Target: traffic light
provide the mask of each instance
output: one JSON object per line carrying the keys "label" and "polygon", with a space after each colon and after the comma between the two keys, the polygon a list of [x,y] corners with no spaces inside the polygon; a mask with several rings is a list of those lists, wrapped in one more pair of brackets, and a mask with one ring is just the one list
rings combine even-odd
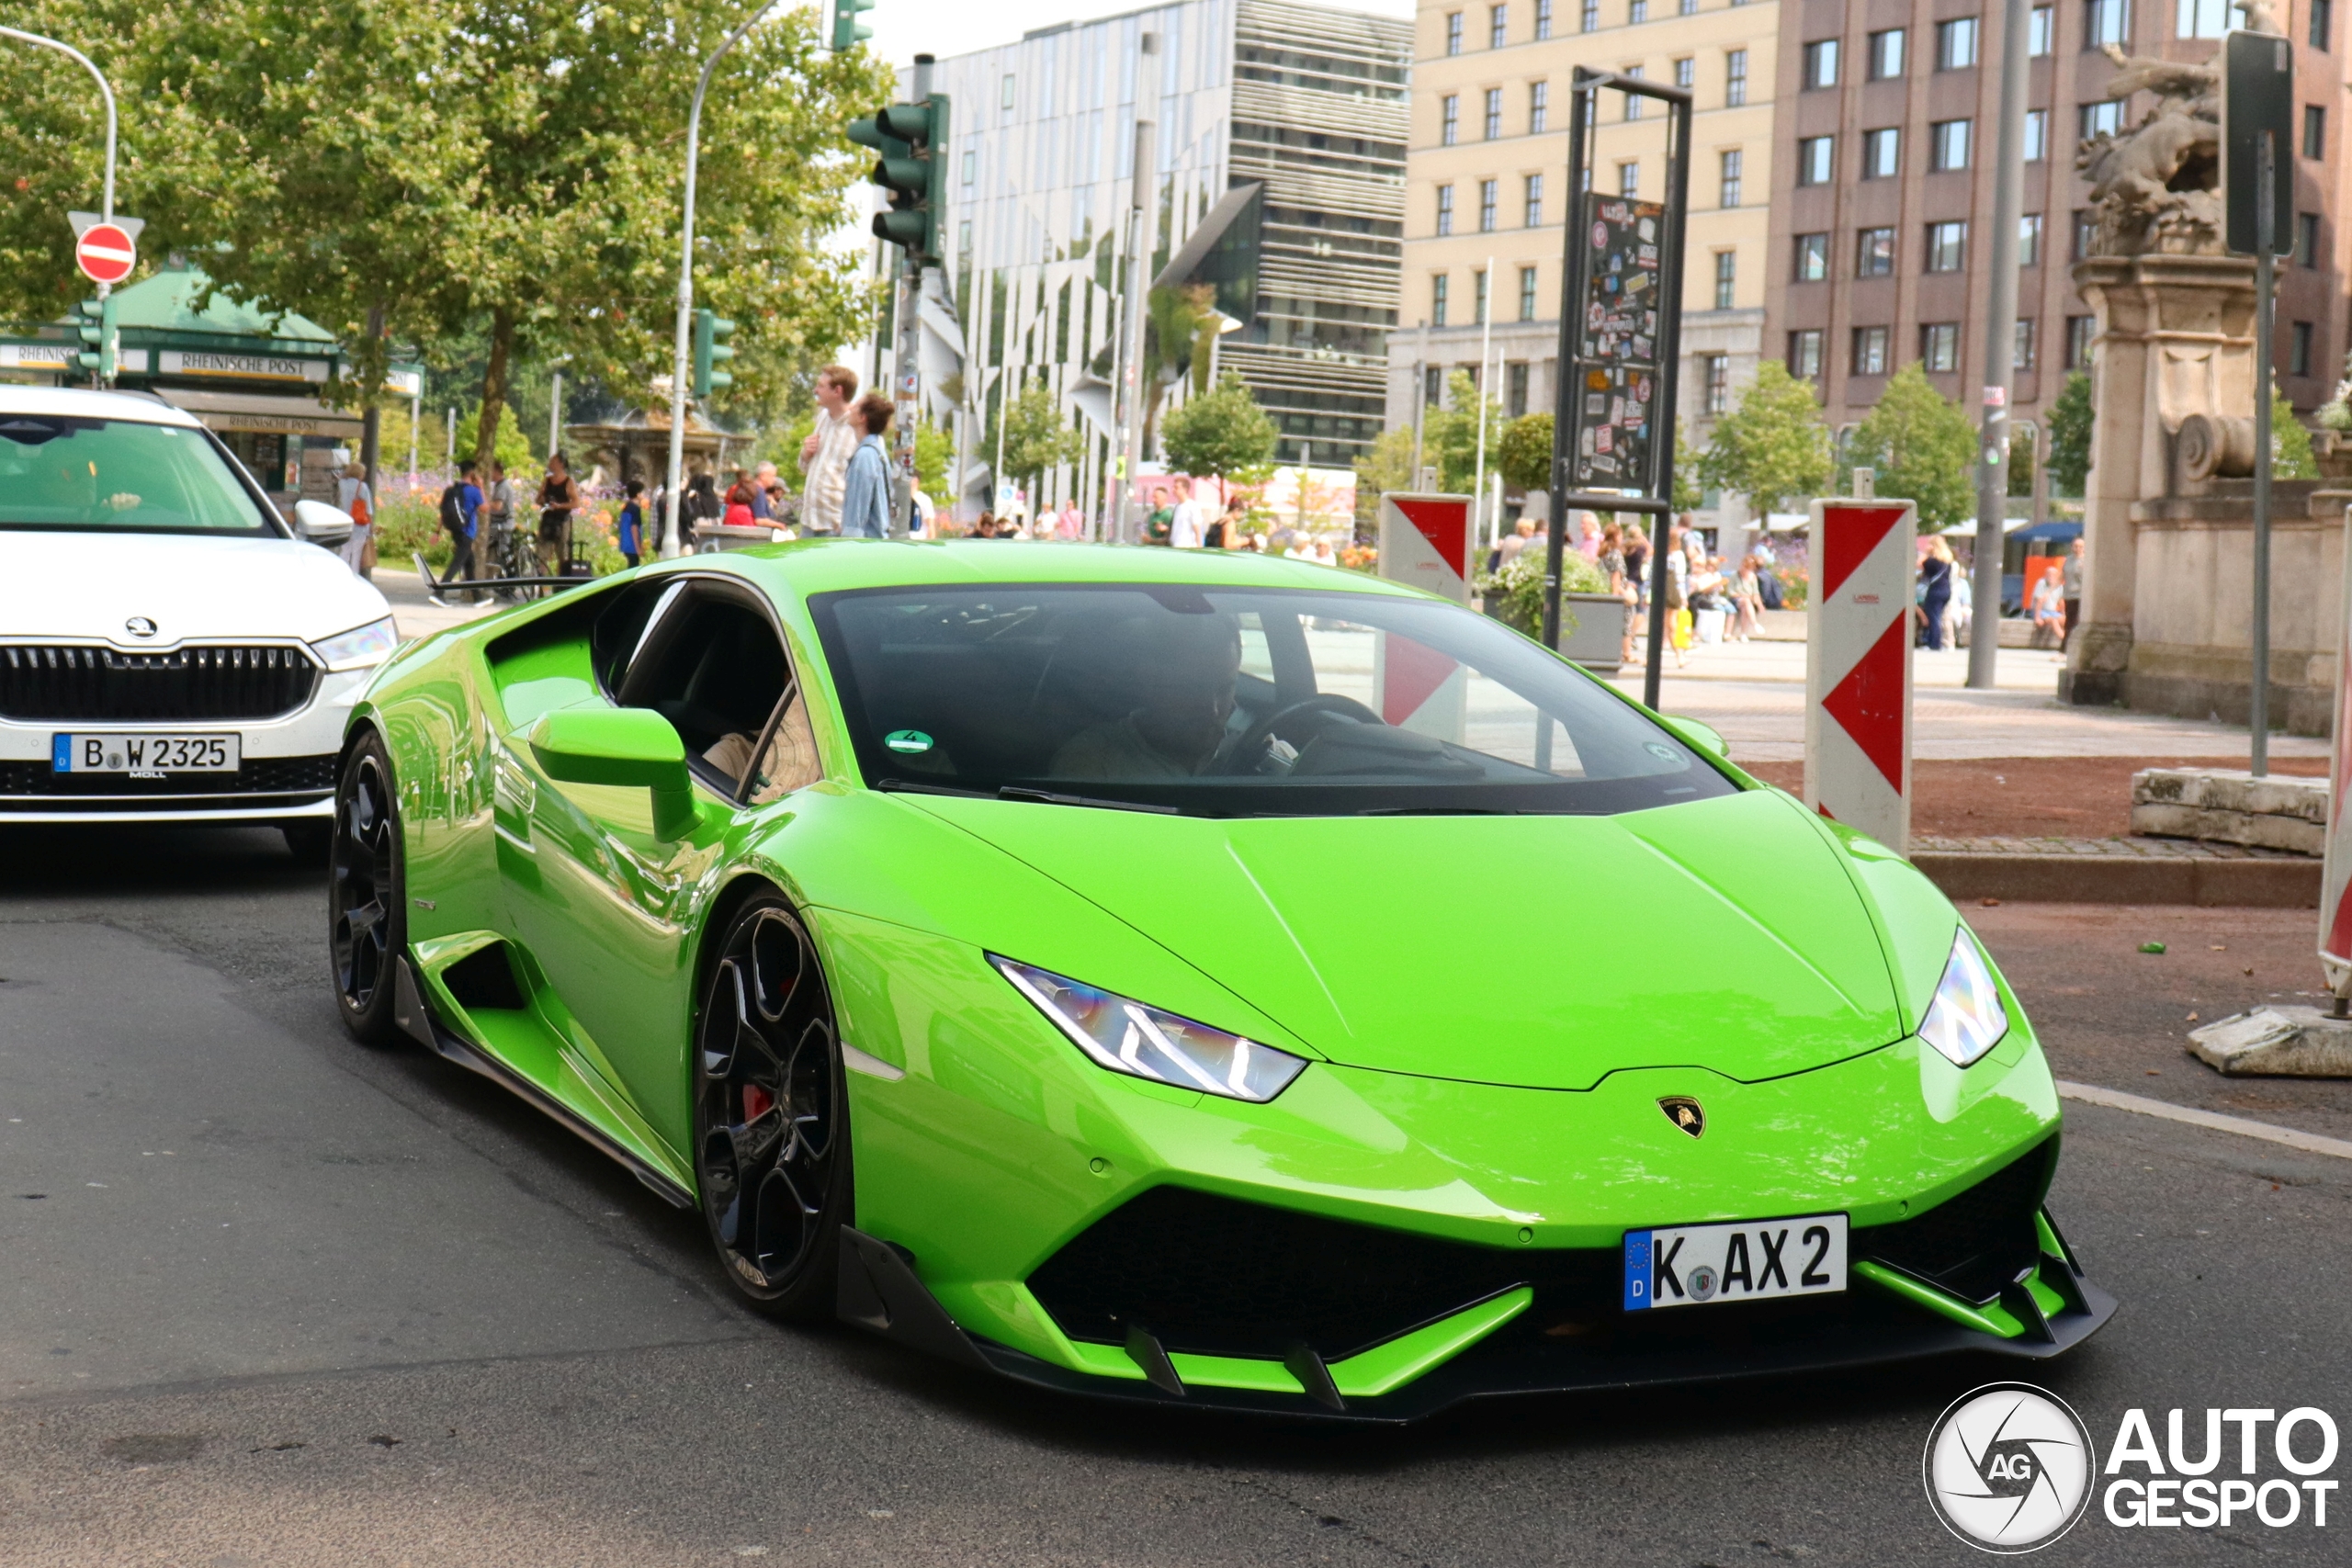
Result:
{"label": "traffic light", "polygon": [[723,341],[734,333],[736,324],[706,308],[695,312],[693,351],[693,393],[698,399],[707,398],[716,389],[732,386],[732,374],[714,368],[718,363],[734,358],[737,351]]}
{"label": "traffic light", "polygon": [[872,36],[872,28],[857,19],[859,15],[875,7],[876,0],[831,0],[832,28],[831,38],[831,48],[835,52],[845,52]]}
{"label": "traffic light", "polygon": [[868,178],[889,194],[891,211],[876,214],[871,229],[878,237],[904,248],[919,264],[939,261],[940,210],[945,180],[944,150],[948,138],[949,101],[946,95],[933,94],[922,104],[893,104],[872,118],[854,121],[849,130],[850,140],[876,150],[880,155]]}
{"label": "traffic light", "polygon": [[109,383],[116,377],[118,359],[117,303],[111,293],[103,300],[83,300],[76,305],[77,334],[85,346],[77,356],[78,368]]}

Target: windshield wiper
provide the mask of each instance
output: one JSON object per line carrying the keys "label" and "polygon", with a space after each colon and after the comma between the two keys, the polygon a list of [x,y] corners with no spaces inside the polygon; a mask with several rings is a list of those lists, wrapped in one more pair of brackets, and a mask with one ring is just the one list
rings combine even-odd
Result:
{"label": "windshield wiper", "polygon": [[877,780],[874,786],[878,791],[888,793],[906,793],[979,799],[995,798],[989,792],[920,783],[893,777]]}
{"label": "windshield wiper", "polygon": [[1361,816],[1445,816],[1466,815],[1522,815],[1527,813],[1518,808],[1464,806],[1388,807],[1364,808],[1353,814]]}
{"label": "windshield wiper", "polygon": [[1023,786],[1006,785],[996,791],[997,798],[1054,805],[1130,811],[1163,815],[1183,815],[1181,807],[1060,793]]}

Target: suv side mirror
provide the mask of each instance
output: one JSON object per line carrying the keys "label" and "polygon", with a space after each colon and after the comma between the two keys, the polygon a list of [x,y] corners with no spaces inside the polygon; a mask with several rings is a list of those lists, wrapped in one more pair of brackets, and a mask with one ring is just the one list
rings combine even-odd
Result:
{"label": "suv side mirror", "polygon": [[684,839],[699,820],[683,741],[670,722],[651,708],[591,707],[560,709],[541,716],[530,732],[528,745],[546,776],[557,782],[650,788],[651,795],[654,833],[665,841]]}
{"label": "suv side mirror", "polygon": [[338,548],[347,542],[354,525],[351,517],[334,507],[314,500],[300,500],[295,503],[295,530],[300,536],[309,542],[331,548]]}
{"label": "suv side mirror", "polygon": [[1683,716],[1660,715],[1660,721],[1692,745],[1727,761],[1729,757],[1728,744],[1714,728],[1698,720]]}

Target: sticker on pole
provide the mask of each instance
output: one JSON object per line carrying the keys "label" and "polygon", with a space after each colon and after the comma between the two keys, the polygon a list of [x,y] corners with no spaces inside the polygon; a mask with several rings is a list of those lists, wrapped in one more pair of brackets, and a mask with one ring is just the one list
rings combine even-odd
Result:
{"label": "sticker on pole", "polygon": [[135,243],[130,234],[115,223],[99,222],[82,231],[76,243],[75,259],[80,270],[95,282],[110,285],[123,281],[133,269],[137,257]]}

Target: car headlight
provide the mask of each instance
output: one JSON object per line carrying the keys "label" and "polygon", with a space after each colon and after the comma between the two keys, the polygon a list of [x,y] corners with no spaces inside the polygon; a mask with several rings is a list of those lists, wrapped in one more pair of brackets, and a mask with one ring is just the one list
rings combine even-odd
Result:
{"label": "car headlight", "polygon": [[311,648],[329,671],[338,671],[369,667],[384,662],[397,648],[399,641],[394,619],[388,617],[312,643]]}
{"label": "car headlight", "polygon": [[2009,1023],[1988,964],[1976,942],[1964,927],[1957,931],[1950,958],[1917,1033],[1955,1066],[1965,1067],[1984,1056],[2006,1036]]}
{"label": "car headlight", "polygon": [[1144,1079],[1252,1102],[1267,1102],[1276,1097],[1308,1065],[1304,1058],[1038,968],[990,954],[990,962],[1075,1044],[1101,1066]]}

